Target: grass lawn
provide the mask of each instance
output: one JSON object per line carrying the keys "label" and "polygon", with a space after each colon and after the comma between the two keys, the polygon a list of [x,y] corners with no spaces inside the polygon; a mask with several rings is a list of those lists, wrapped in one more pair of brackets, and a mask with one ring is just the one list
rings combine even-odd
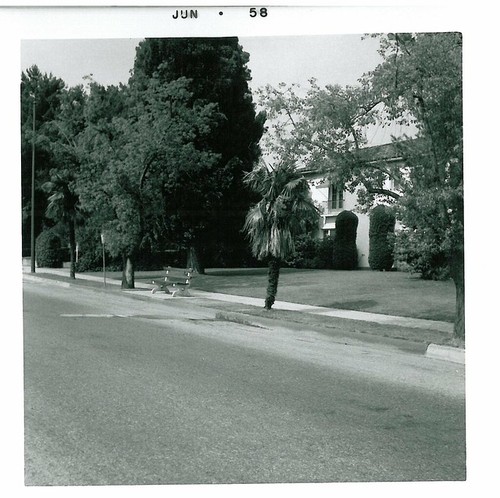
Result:
{"label": "grass lawn", "polygon": [[[336,308],[453,322],[455,309],[455,289],[452,281],[437,282],[423,280],[406,272],[376,272],[368,270],[348,271],[320,270],[302,270],[285,268],[281,272],[277,296],[277,300]],[[267,268],[255,269],[207,269],[205,275],[195,275],[191,288],[214,292],[254,297],[265,297],[267,281]],[[139,273],[136,280],[146,281],[149,279]],[[156,276],[162,276],[159,271]]]}

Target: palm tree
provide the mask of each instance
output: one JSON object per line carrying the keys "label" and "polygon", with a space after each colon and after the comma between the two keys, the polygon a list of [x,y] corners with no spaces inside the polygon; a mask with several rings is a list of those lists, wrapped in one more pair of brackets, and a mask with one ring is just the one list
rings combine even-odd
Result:
{"label": "palm tree", "polygon": [[79,197],[72,191],[73,175],[66,170],[57,173],[53,171],[51,180],[45,183],[42,187],[44,191],[50,194],[46,211],[47,216],[64,224],[67,228],[69,237],[70,253],[70,278],[75,278],[76,224],[80,215],[79,206]]}
{"label": "palm tree", "polygon": [[284,259],[295,253],[294,236],[306,230],[307,223],[318,218],[318,210],[312,200],[307,180],[297,172],[295,166],[283,162],[274,168],[268,167],[262,160],[258,166],[245,175],[245,183],[260,196],[261,200],[250,209],[246,217],[244,228],[250,241],[253,255],[261,260],[268,259],[268,284],[265,302],[265,308],[270,310],[275,301],[281,264]]}

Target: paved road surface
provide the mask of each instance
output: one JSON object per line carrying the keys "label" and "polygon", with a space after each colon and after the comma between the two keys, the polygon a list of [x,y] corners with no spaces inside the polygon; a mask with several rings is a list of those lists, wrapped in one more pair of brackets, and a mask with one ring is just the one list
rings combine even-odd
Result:
{"label": "paved road surface", "polygon": [[141,301],[119,293],[30,283],[24,291],[25,349],[25,381],[26,485],[308,482],[431,480],[462,480],[465,476],[465,437],[464,366],[402,352],[397,349],[281,327],[261,328],[214,320],[216,308],[207,307],[202,301],[182,298],[165,301]]}

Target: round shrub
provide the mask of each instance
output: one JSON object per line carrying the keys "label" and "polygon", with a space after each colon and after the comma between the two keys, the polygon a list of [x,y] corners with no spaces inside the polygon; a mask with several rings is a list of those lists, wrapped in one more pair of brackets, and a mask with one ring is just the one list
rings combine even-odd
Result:
{"label": "round shrub", "polygon": [[398,232],[395,238],[395,253],[396,265],[399,270],[420,274],[421,278],[427,280],[446,280],[450,278],[448,261],[446,255],[440,248],[439,244],[433,243],[427,238],[422,236],[415,230],[406,229]]}
{"label": "round shrub", "polygon": [[336,223],[335,236],[333,240],[333,253],[332,268],[338,270],[352,270],[357,268],[358,260],[358,256],[356,244],[356,238],[358,223],[358,219],[357,215],[350,211],[344,210],[336,217]]}
{"label": "round shrub", "polygon": [[369,256],[368,260],[371,270],[388,271],[392,269],[394,262],[394,239],[395,217],[391,210],[382,204],[374,208],[370,214],[369,243]]}
{"label": "round shrub", "polygon": [[55,232],[52,228],[42,231],[36,240],[36,259],[38,267],[55,268],[61,268],[63,265],[63,259],[64,249],[62,245],[60,237]]}

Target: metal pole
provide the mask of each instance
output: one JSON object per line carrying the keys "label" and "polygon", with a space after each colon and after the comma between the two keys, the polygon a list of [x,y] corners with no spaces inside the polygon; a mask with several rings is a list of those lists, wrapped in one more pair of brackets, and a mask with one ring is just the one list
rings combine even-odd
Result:
{"label": "metal pole", "polygon": [[103,271],[104,287],[106,287],[106,275],[105,256],[105,249],[104,234],[101,234],[102,247],[103,253]]}
{"label": "metal pole", "polygon": [[35,273],[35,100],[37,94],[33,93],[33,126],[32,149],[32,170],[31,193],[31,273]]}

